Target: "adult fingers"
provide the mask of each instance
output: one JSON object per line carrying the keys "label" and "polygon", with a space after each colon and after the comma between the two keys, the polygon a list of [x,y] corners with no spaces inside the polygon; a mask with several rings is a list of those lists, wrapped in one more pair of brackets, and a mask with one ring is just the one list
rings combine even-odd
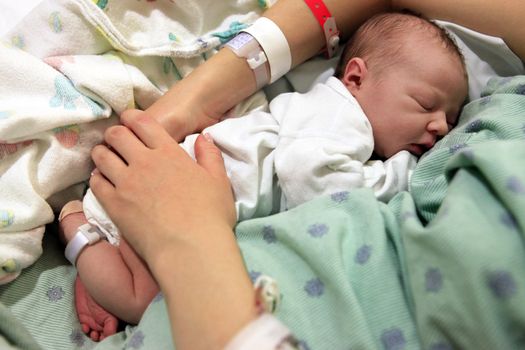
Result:
{"label": "adult fingers", "polygon": [[93,160],[99,172],[101,172],[107,180],[109,180],[112,184],[116,186],[119,178],[122,176],[123,171],[125,171],[127,167],[123,159],[116,154],[105,146],[103,145],[96,145],[92,150],[91,155]]}
{"label": "adult fingers", "polygon": [[194,148],[196,161],[208,174],[217,180],[217,185],[211,190],[210,195],[213,193],[220,196],[223,209],[216,212],[222,215],[226,215],[221,218],[224,218],[232,228],[235,223],[236,219],[236,212],[234,204],[234,197],[230,181],[227,175],[222,154],[218,147],[214,143],[209,134],[199,134],[196,140]]}
{"label": "adult fingers", "polygon": [[89,184],[91,189],[93,193],[104,208],[107,210],[111,203],[111,200],[115,191],[113,184],[108,181],[98,170],[95,170],[89,180]]}
{"label": "adult fingers", "polygon": [[197,138],[195,142],[195,156],[198,164],[208,171],[213,177],[220,179],[228,179],[227,176],[221,151],[219,149],[214,143],[210,134],[200,134]]}
{"label": "adult fingers", "polygon": [[109,145],[128,163],[132,160],[134,156],[138,155],[140,151],[145,149],[145,145],[143,143],[131,130],[126,127],[121,125],[116,125],[118,126],[113,126],[107,129],[104,135],[105,141]]}
{"label": "adult fingers", "polygon": [[166,143],[174,141],[171,137],[158,121],[147,115],[145,112],[137,110],[128,110],[123,113],[120,119],[122,124],[129,128],[148,148],[156,149]]}

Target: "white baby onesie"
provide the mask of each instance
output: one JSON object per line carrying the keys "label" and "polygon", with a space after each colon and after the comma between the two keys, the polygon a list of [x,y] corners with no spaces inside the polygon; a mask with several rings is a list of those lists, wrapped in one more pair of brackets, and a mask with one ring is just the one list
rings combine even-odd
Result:
{"label": "white baby onesie", "polygon": [[[372,129],[363,111],[355,99],[338,79],[331,77],[323,84],[316,84],[312,90],[304,94],[290,93],[279,95],[270,104],[270,112],[257,110],[243,117],[228,119],[206,129],[222,152],[226,169],[234,190],[238,220],[265,216],[292,208],[318,196],[364,187],[372,188],[377,198],[386,202],[395,194],[408,188],[408,182],[417,159],[405,150],[384,161],[370,160],[374,147]],[[112,243],[118,240],[118,232],[90,191],[84,199],[84,209],[89,222],[99,226]],[[187,136],[181,146],[194,158],[194,144],[197,134]]]}

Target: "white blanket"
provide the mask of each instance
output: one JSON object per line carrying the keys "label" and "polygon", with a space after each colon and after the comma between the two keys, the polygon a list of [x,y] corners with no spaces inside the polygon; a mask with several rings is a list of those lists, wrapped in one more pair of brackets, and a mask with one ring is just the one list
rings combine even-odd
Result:
{"label": "white blanket", "polygon": [[215,52],[216,48],[256,19],[262,10],[256,0],[196,0],[174,1],[167,0],[149,1],[125,0],[48,0],[41,3],[11,31],[5,36],[0,48],[0,204],[0,283],[6,283],[17,277],[21,270],[33,263],[41,253],[41,241],[45,225],[53,221],[54,215],[67,200],[81,197],[92,166],[90,155],[91,148],[102,141],[103,130],[118,120],[118,115],[127,108],[147,108],[170,87]]}

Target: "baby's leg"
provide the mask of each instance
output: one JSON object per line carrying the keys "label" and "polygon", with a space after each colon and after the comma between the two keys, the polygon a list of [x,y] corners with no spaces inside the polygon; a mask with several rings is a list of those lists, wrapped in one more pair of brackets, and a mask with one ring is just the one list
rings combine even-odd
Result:
{"label": "baby's leg", "polygon": [[[126,322],[137,324],[147,306],[159,290],[144,262],[139,258],[123,239],[119,247],[112,246],[106,240],[102,240],[85,248],[78,257],[77,268],[81,282],[85,287],[86,293],[79,288],[76,293],[79,297],[84,295],[86,299],[77,301],[77,307],[84,305],[93,305],[93,300],[88,300],[92,297],[104,309]],[[68,215],[62,219],[60,225],[66,242],[72,238],[79,226],[87,222],[82,212]],[[82,311],[77,308],[77,312],[86,311],[84,307]],[[94,311],[88,308],[88,312]]]}
{"label": "baby's leg", "polygon": [[138,324],[145,310],[152,300],[159,293],[159,288],[144,262],[130,247],[125,240],[121,239],[119,247],[115,247],[104,240],[84,250],[77,260],[77,268],[80,279],[91,296],[102,306],[120,319],[131,324]]}
{"label": "baby's leg", "polygon": [[[77,275],[74,286],[75,290],[75,306],[78,318],[84,333],[88,334],[92,340],[97,341],[102,340],[106,337],[116,333],[118,325],[118,319],[113,315],[97,303],[89,294],[82,283],[78,275]],[[73,237],[78,227],[84,224],[86,220],[82,212],[78,212],[82,207],[81,202],[75,203],[70,202],[72,209],[66,210],[71,212],[62,218],[65,207],[59,219],[59,234],[62,241],[66,243]]]}

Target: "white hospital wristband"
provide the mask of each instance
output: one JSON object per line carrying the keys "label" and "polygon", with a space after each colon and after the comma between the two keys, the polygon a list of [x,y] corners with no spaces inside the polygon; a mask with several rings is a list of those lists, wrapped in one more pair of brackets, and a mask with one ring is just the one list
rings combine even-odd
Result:
{"label": "white hospital wristband", "polygon": [[303,349],[287,327],[280,322],[277,318],[269,314],[262,314],[239,331],[231,341],[226,345],[225,350],[241,350],[246,349],[269,350],[296,350]]}
{"label": "white hospital wristband", "polygon": [[239,57],[245,58],[248,64],[253,71],[256,82],[257,90],[258,90],[264,86],[269,82],[269,78],[266,66],[267,66],[267,58],[264,52],[255,38],[250,33],[241,32],[228,42],[226,46],[234,52]]}
{"label": "white hospital wristband", "polygon": [[76,262],[79,255],[82,251],[87,245],[91,245],[99,241],[103,236],[97,228],[89,224],[85,224],[79,227],[74,237],[70,240],[66,246],[65,251],[65,257],[69,260],[72,265],[76,266]]}
{"label": "white hospital wristband", "polygon": [[287,40],[279,27],[271,20],[265,17],[260,17],[249,27],[242,31],[252,35],[258,42],[264,51],[268,60],[270,68],[270,83],[274,82],[290,70],[292,62],[290,48]]}

